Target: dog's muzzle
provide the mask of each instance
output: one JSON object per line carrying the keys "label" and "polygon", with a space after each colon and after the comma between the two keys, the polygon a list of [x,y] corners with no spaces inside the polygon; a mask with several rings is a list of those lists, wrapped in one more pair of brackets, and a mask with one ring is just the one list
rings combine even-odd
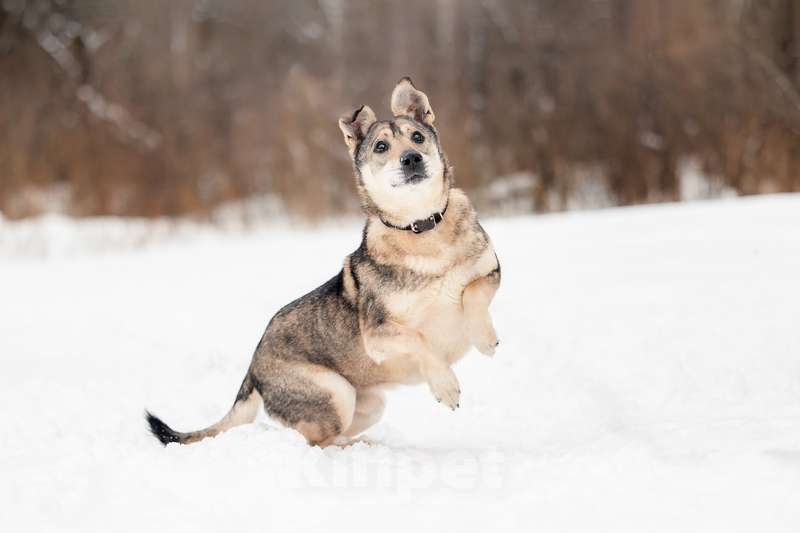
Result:
{"label": "dog's muzzle", "polygon": [[413,184],[418,183],[427,178],[425,167],[422,155],[415,150],[408,150],[402,153],[399,160],[404,174],[404,184]]}

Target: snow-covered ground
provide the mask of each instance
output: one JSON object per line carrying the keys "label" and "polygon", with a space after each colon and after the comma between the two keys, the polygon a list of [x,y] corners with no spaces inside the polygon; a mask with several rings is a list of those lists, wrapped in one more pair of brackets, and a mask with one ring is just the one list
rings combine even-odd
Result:
{"label": "snow-covered ground", "polygon": [[[4,531],[498,531],[800,531],[800,196],[790,195],[484,221],[503,264],[503,284],[491,309],[503,343],[493,361],[473,352],[455,367],[463,389],[461,408],[453,413],[435,402],[424,386],[393,391],[384,420],[367,434],[372,443],[323,450],[306,446],[299,436],[264,419],[194,445],[161,447],[145,430],[143,410],[148,407],[178,429],[196,429],[218,419],[228,409],[267,320],[281,306],[330,277],[359,240],[360,226],[351,222],[315,230],[275,228],[235,233],[196,228],[165,235],[120,221],[78,222],[62,219],[0,224],[0,503]],[[124,247],[82,246],[109,231]]]}

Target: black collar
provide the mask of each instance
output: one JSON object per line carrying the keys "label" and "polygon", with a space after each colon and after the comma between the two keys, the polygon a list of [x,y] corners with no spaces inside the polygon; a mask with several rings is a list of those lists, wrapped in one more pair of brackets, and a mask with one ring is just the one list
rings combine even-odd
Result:
{"label": "black collar", "polygon": [[399,227],[392,224],[381,218],[381,220],[385,226],[395,229],[406,231],[410,231],[416,234],[422,233],[435,228],[439,224],[441,223],[450,201],[448,201],[441,212],[437,212],[424,219],[417,220],[404,227]]}

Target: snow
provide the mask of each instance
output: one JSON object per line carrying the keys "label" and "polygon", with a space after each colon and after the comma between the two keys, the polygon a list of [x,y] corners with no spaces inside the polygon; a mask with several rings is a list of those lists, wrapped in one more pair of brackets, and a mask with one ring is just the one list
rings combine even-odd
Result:
{"label": "snow", "polygon": [[[195,445],[162,447],[146,432],[142,415],[146,406],[178,429],[196,429],[220,418],[229,407],[263,328],[276,309],[330,277],[359,242],[360,227],[351,221],[314,229],[264,227],[247,233],[193,228],[142,242],[142,222],[45,219],[20,223],[0,220],[0,490],[5,528],[10,531],[210,531],[214,530],[317,531],[749,531],[800,531],[800,195],[784,195],[542,216],[485,220],[503,266],[503,283],[491,310],[502,342],[494,360],[472,352],[456,368],[462,387],[461,408],[454,413],[437,404],[424,386],[393,391],[383,421],[366,435],[371,442],[344,448],[309,448],[298,435],[264,419]],[[103,248],[95,237],[103,226],[123,245]],[[97,245],[81,248],[86,237]]]}

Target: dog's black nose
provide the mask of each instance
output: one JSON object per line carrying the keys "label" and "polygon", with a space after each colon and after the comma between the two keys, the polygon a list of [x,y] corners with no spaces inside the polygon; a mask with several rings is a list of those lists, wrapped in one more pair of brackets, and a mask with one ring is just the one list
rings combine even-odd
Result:
{"label": "dog's black nose", "polygon": [[420,153],[414,150],[406,150],[400,157],[400,162],[404,169],[405,170],[416,170],[421,165],[422,161],[422,157]]}

